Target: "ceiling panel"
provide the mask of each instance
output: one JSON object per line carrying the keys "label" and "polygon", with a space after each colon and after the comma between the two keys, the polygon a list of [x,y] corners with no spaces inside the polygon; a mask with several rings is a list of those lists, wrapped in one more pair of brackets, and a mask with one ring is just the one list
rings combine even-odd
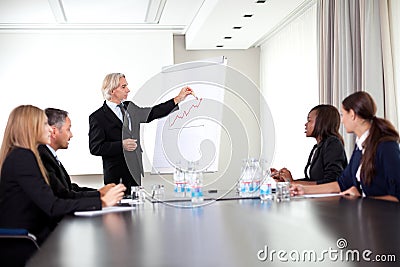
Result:
{"label": "ceiling panel", "polygon": [[192,21],[205,1],[206,0],[167,0],[160,20],[160,24],[169,25],[182,25],[189,26]]}
{"label": "ceiling panel", "polygon": [[[223,49],[247,49],[284,19],[288,15],[304,2],[310,2],[306,0],[268,0],[263,3],[259,3],[255,0],[243,0],[239,1],[223,0],[212,2],[212,7],[195,18],[191,26],[186,33],[186,49],[215,49],[219,45]],[[240,27],[240,29],[234,29],[234,27]],[[230,37],[228,40],[224,37]],[[248,15],[252,17],[244,17]]]}
{"label": "ceiling panel", "polygon": [[[315,2],[315,0],[183,0],[0,0],[0,30],[74,30],[78,29],[93,30],[119,30],[123,29],[136,30],[167,31],[176,34],[185,34],[187,49],[246,49],[254,45],[297,9],[307,3]],[[249,18],[243,17],[245,15],[253,15]],[[232,29],[234,27],[242,27],[238,30]]]}
{"label": "ceiling panel", "polygon": [[0,0],[0,23],[54,23],[56,22],[49,4],[48,0]]}
{"label": "ceiling panel", "polygon": [[144,23],[145,21],[147,10],[149,4],[149,0],[72,0],[62,0],[61,2],[64,9],[66,20],[69,23]]}

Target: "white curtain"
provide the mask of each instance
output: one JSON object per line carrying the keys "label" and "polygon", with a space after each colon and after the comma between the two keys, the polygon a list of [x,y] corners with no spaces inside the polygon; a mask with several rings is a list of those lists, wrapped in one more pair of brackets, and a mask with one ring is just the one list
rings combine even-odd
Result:
{"label": "white curtain", "polygon": [[[400,38],[400,0],[390,0],[388,4],[389,8],[389,17],[391,48],[393,64],[393,72],[394,86],[397,98],[397,129],[399,130],[400,122],[400,116],[398,116],[400,113],[400,105],[398,104],[400,97]],[[391,108],[396,109],[396,106]]]}
{"label": "white curtain", "polygon": [[[398,1],[382,0],[318,0],[318,7],[319,76],[320,88],[320,101],[332,104],[340,108],[341,101],[348,95],[356,91],[368,91],[376,101],[378,109],[377,116],[388,118],[396,127],[398,122],[398,115],[396,84],[395,54],[396,40],[395,35],[396,27],[398,32]],[[349,156],[354,146],[354,135],[345,134],[342,128],[346,151]]]}
{"label": "white curtain", "polygon": [[[319,51],[318,55],[319,73],[319,82],[320,102],[334,105],[339,109],[344,98],[353,92],[362,90],[362,82],[361,75],[362,71],[360,15],[359,0],[350,1],[344,0],[318,0],[318,45]],[[346,134],[342,125],[341,132],[345,142],[345,149],[349,157],[354,147],[354,135]]]}
{"label": "white curtain", "polygon": [[[276,168],[286,167],[291,170],[294,178],[304,177],[303,171],[310,150],[315,142],[314,138],[306,138],[304,133],[306,118],[310,109],[319,103],[318,85],[316,15],[317,15],[316,2],[314,1],[312,5],[301,14],[297,14],[297,17],[290,21],[261,45],[261,89],[271,110],[274,121],[276,136],[275,158],[272,165]],[[263,128],[264,132],[272,130]]]}
{"label": "white curtain", "polygon": [[320,0],[318,3],[318,25],[319,71],[319,76],[320,102],[331,104],[339,108],[342,100],[349,94],[361,89],[361,58],[360,31],[358,11],[359,10],[358,1],[336,0]]}
{"label": "white curtain", "polygon": [[389,120],[397,127],[398,118],[397,117],[397,99],[394,76],[393,54],[395,46],[391,40],[393,35],[390,29],[395,26],[390,19],[390,5],[388,0],[368,0],[360,2],[361,23],[362,33],[363,68],[362,79],[363,89],[371,94],[377,102],[378,109],[377,116],[384,117]]}

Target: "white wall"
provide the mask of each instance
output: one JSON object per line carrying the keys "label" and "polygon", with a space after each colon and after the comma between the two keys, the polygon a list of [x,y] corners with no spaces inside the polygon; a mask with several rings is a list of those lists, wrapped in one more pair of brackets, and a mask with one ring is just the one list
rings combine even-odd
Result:
{"label": "white wall", "polygon": [[[105,31],[19,31],[1,30],[0,35],[0,79],[2,86],[2,94],[0,108],[0,135],[1,141],[8,116],[12,109],[21,104],[31,104],[42,108],[53,107],[67,110],[70,114],[74,136],[71,140],[69,149],[58,153],[61,160],[70,174],[102,174],[101,158],[90,155],[88,147],[88,116],[103,104],[103,99],[100,89],[104,76],[111,72],[121,72],[125,74],[131,91],[130,99],[138,88],[150,78],[159,72],[163,66],[173,64],[173,41],[171,33],[163,32],[150,32],[121,30]],[[148,165],[144,168],[150,169]]]}
{"label": "white wall", "polygon": [[271,110],[274,119],[276,134],[276,151],[273,166],[278,169],[286,167],[291,171],[294,178],[304,178],[304,170],[310,150],[317,141],[313,138],[306,138],[304,132],[308,113],[312,107],[319,104],[317,57],[316,16],[316,4],[283,27],[266,41],[261,48],[261,86]]}
{"label": "white wall", "polygon": [[201,60],[214,57],[223,56],[227,57],[227,65],[239,71],[248,77],[251,81],[255,83],[258,88],[260,85],[260,48],[251,48],[244,50],[214,49],[216,50],[186,50],[185,45],[185,37],[182,35],[175,35],[174,38],[174,64],[176,64],[191,61]]}

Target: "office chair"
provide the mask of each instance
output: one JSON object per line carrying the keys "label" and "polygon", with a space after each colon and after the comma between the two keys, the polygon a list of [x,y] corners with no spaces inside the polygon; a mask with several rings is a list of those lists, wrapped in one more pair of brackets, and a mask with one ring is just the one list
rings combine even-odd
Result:
{"label": "office chair", "polygon": [[24,266],[27,261],[36,251],[40,249],[35,236],[29,233],[27,229],[9,228],[0,228],[0,266],[9,267],[20,266]]}

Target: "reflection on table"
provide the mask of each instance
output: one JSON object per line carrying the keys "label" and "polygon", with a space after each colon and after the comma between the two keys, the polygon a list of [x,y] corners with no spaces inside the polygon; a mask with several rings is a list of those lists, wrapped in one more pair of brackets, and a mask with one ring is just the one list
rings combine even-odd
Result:
{"label": "reflection on table", "polygon": [[[271,201],[262,203],[259,199],[244,199],[220,201],[211,201],[208,205],[190,209],[190,201],[186,205],[171,205],[171,203],[147,203],[136,205],[132,211],[106,214],[90,218],[69,216],[64,219],[42,247],[41,251],[32,258],[27,266],[267,266],[271,266],[292,263],[302,266],[310,266],[314,261],[324,266],[353,266],[358,263],[363,267],[367,261],[361,258],[366,249],[372,252],[367,256],[371,259],[379,254],[394,255],[398,262],[400,258],[400,232],[398,228],[400,220],[400,204],[370,199],[347,199],[337,196],[333,197],[309,199],[301,198],[279,203]],[[358,250],[359,262],[353,260]],[[392,266],[389,262],[382,266]]]}

